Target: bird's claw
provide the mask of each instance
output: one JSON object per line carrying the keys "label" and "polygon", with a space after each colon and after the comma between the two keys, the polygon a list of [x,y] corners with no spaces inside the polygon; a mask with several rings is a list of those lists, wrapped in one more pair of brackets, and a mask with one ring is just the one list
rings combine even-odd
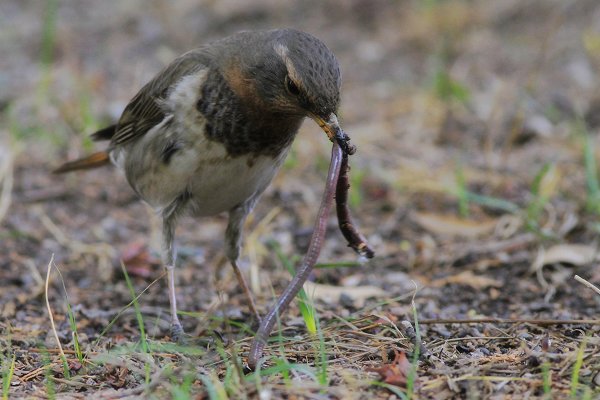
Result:
{"label": "bird's claw", "polygon": [[185,344],[187,343],[187,339],[185,335],[185,333],[180,323],[172,323],[170,327],[170,336],[172,340],[173,341],[179,344]]}

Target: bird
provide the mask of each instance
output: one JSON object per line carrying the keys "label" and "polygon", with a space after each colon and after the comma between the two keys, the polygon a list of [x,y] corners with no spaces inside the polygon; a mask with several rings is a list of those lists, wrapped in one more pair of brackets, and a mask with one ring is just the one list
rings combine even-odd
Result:
{"label": "bird", "polygon": [[182,216],[206,217],[228,212],[228,221],[224,237],[225,254],[248,301],[248,306],[259,323],[260,319],[254,300],[238,264],[241,248],[244,222],[282,165],[304,119],[308,117],[316,122],[332,142],[344,144],[348,139],[341,129],[337,116],[340,100],[341,78],[340,66],[334,54],[321,40],[306,32],[287,28],[240,32],[184,53],[169,64],[143,87],[126,106],[117,123],[91,134],[94,141],[108,141],[107,148],[80,159],[64,163],[53,172],[58,173],[101,167],[112,163],[123,172],[130,186],[140,198],[152,207],[162,219],[161,261],[166,271],[170,312],[170,335],[173,340],[180,340],[185,334],[178,316],[175,279],[176,254],[175,227]]}

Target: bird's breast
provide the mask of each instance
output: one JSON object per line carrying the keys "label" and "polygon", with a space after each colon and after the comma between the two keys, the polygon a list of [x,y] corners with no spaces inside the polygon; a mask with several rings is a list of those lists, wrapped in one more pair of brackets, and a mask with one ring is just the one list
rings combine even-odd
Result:
{"label": "bird's breast", "polygon": [[[200,88],[200,95],[195,103],[198,112],[205,120],[205,135],[210,140],[224,145],[228,153],[234,156],[238,156],[253,153],[275,157],[291,144],[304,117],[304,115],[274,113],[272,108],[255,99],[249,99],[248,96],[259,97],[254,88],[250,83],[246,91],[242,90],[240,80],[244,81],[240,75],[235,75],[237,79],[232,79],[228,82],[218,69],[211,69],[207,74]],[[232,89],[231,85],[238,89]]]}
{"label": "bird's breast", "polygon": [[201,154],[198,158],[195,169],[188,186],[188,191],[190,195],[190,211],[196,216],[207,216],[230,210],[234,207],[250,199],[260,195],[267,187],[279,169],[287,153],[288,148],[284,149],[280,154],[274,157],[257,154],[248,154],[235,157],[231,157],[223,145],[213,143],[210,150]]}
{"label": "bird's breast", "polygon": [[150,132],[147,136],[133,145],[120,149],[116,154],[116,164],[122,166],[130,184],[142,199],[160,212],[170,207],[180,199],[185,198],[184,210],[196,216],[210,216],[229,210],[238,205],[261,194],[267,187],[279,169],[287,154],[289,147],[284,148],[280,153],[274,156],[254,153],[232,156],[223,144],[208,140],[201,135],[184,135],[171,138],[163,132]]}

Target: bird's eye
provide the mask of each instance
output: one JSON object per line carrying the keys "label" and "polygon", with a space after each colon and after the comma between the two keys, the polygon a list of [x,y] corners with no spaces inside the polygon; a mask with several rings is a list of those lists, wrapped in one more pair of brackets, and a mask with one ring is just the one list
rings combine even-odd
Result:
{"label": "bird's eye", "polygon": [[295,96],[299,95],[300,93],[300,91],[297,85],[291,80],[289,76],[286,76],[285,81],[286,88],[289,93]]}

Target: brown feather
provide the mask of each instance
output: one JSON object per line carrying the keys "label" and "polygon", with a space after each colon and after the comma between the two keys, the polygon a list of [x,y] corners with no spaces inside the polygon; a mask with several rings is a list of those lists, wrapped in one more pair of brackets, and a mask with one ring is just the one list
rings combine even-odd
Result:
{"label": "brown feather", "polygon": [[76,170],[80,170],[89,169],[100,167],[106,165],[110,163],[110,159],[108,153],[104,151],[94,153],[89,156],[76,160],[68,162],[62,165],[53,171],[53,173],[58,174],[64,173]]}

